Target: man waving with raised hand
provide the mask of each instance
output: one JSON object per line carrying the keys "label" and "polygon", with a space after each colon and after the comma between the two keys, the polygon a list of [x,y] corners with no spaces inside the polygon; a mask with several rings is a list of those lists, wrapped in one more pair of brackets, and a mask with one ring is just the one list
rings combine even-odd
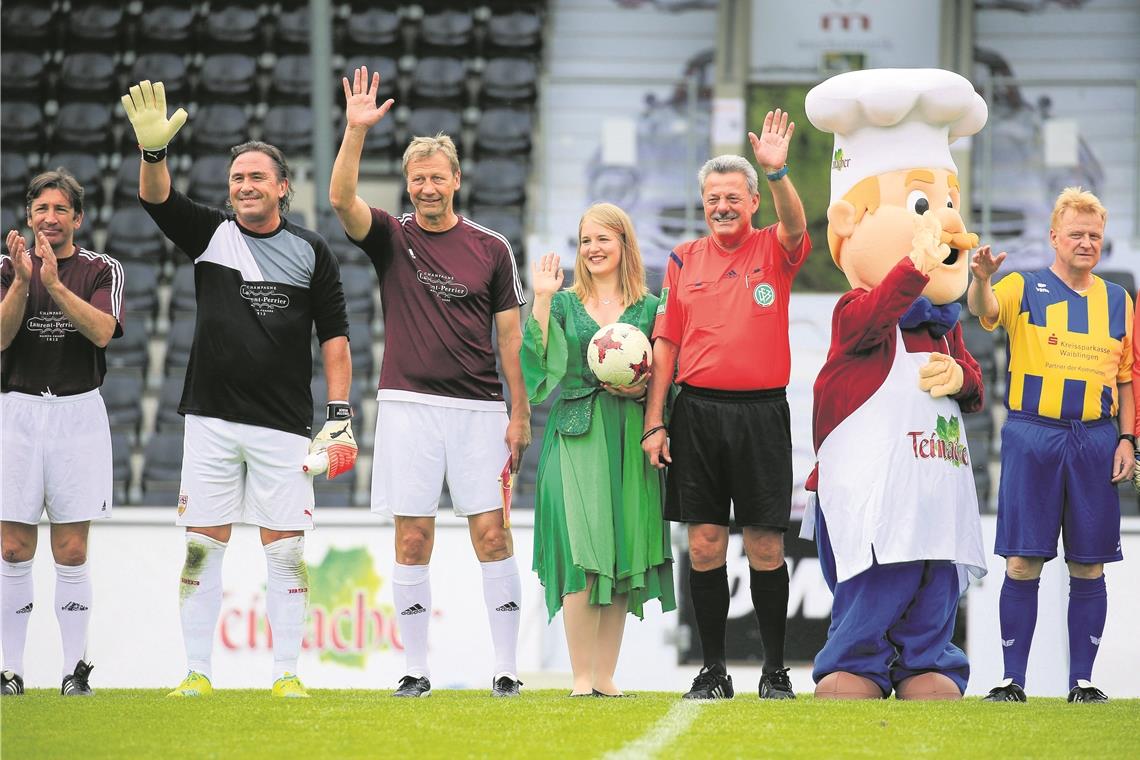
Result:
{"label": "man waving with raised hand", "polygon": [[[189,673],[169,697],[205,696],[211,693],[211,651],[222,598],[221,567],[234,521],[259,526],[268,569],[267,611],[273,634],[275,697],[308,696],[296,674],[308,596],[308,578],[304,555],[304,532],[313,527],[314,492],[304,468],[306,454],[328,451],[329,478],[352,468],[356,451],[348,399],[351,377],[347,318],[337,262],[323,237],[286,219],[292,193],[290,168],[280,150],[264,142],[246,142],[231,149],[227,211],[196,203],[173,188],[166,161],[167,146],[188,117],[181,108],[168,118],[163,84],[142,81],[121,99],[142,151],[139,195],[143,206],[167,236],[194,263],[197,306],[195,332],[179,412],[187,417],[177,523],[186,527],[186,559],[181,578],[181,616]],[[311,444],[311,335],[315,324],[330,396],[325,427]]]}

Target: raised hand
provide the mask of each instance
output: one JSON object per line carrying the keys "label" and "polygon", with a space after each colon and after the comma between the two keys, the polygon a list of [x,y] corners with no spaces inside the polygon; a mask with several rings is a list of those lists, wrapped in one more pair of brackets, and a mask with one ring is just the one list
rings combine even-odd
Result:
{"label": "raised hand", "polygon": [[1007,252],[1002,252],[994,256],[990,244],[979,247],[971,257],[970,268],[975,279],[987,281],[997,272],[1007,256]]}
{"label": "raised hand", "polygon": [[346,76],[342,80],[346,101],[346,121],[348,127],[361,127],[369,129],[381,120],[394,103],[393,99],[386,100],[383,104],[377,105],[377,94],[381,77],[378,72],[373,72],[370,83],[366,65],[355,69],[352,84]]}
{"label": "raised hand", "polygon": [[941,242],[942,228],[940,221],[932,211],[929,210],[922,215],[914,218],[914,234],[912,238],[912,249],[909,255],[916,268],[924,274],[928,274],[943,262],[950,254],[949,246]]}
{"label": "raised hand", "polygon": [[42,262],[40,275],[42,283],[46,288],[50,289],[59,283],[58,268],[58,261],[54,250],[44,234],[40,231],[36,236],[35,252]]}
{"label": "raised hand", "polygon": [[30,254],[23,236],[18,230],[13,229],[8,232],[6,239],[7,250],[13,262],[15,281],[30,282],[33,270]]}
{"label": "raised hand", "polygon": [[552,296],[561,289],[564,278],[564,271],[559,267],[560,259],[556,253],[547,253],[532,264],[532,284],[536,296]]}
{"label": "raised hand", "polygon": [[167,106],[163,82],[151,83],[148,79],[141,82],[129,88],[129,93],[121,97],[121,104],[134,130],[138,145],[144,150],[160,150],[166,147],[187,120],[187,112],[181,108],[177,109],[169,119],[166,114]]}
{"label": "raised hand", "polygon": [[778,109],[767,113],[759,136],[751,131],[748,135],[756,161],[767,174],[779,171],[786,163],[790,141],[795,129],[795,122],[788,122],[788,113]]}

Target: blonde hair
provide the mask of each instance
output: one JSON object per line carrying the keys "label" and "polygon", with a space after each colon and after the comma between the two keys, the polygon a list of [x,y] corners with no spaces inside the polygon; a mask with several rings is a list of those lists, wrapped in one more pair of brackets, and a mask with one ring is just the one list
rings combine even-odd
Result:
{"label": "blonde hair", "polygon": [[[589,219],[614,232],[621,242],[621,258],[618,271],[621,296],[624,305],[629,306],[648,293],[645,270],[633,224],[627,213],[617,206],[609,203],[598,203],[589,207],[583,214],[580,220],[578,230],[579,249],[583,224]],[[570,290],[583,302],[595,295],[593,276],[588,270],[585,257],[579,251],[574,264],[575,281]]]}
{"label": "blonde hair", "polygon": [[1065,211],[1071,210],[1079,214],[1086,213],[1093,213],[1100,217],[1102,224],[1107,221],[1107,210],[1095,195],[1079,186],[1065,188],[1057,197],[1050,221],[1051,229],[1057,230]]}
{"label": "blonde hair", "polygon": [[[842,199],[852,204],[855,209],[855,223],[858,224],[862,219],[865,213],[875,213],[879,208],[881,201],[879,181],[877,176],[869,176],[860,181],[845,194]],[[834,233],[829,226],[827,232],[828,245],[834,262],[838,265],[838,255],[841,243],[839,236]]]}
{"label": "blonde hair", "polygon": [[453,175],[459,173],[460,169],[459,161],[456,147],[450,136],[441,132],[432,137],[424,136],[417,136],[413,138],[403,154],[402,168],[406,178],[410,161],[426,159],[438,152],[442,153],[449,161]]}

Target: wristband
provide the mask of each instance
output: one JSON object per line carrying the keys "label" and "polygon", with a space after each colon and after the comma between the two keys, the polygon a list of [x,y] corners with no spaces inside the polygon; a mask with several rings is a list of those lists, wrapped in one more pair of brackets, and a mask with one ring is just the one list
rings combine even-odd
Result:
{"label": "wristband", "polygon": [[640,440],[643,443],[651,436],[660,431],[667,430],[666,426],[662,425],[658,425],[645,432],[642,436]]}
{"label": "wristband", "polygon": [[789,169],[788,165],[785,164],[782,168],[775,172],[766,174],[766,178],[770,181],[778,181],[788,174]]}
{"label": "wristband", "polygon": [[159,163],[167,158],[167,146],[157,149],[148,149],[140,147],[142,160],[148,163]]}
{"label": "wristband", "polygon": [[1134,449],[1136,448],[1136,436],[1132,434],[1124,433],[1118,437],[1118,442],[1123,441],[1127,441],[1131,443]]}
{"label": "wristband", "polygon": [[326,417],[327,421],[331,421],[350,420],[353,416],[351,407],[347,402],[335,401],[327,403],[326,410]]}

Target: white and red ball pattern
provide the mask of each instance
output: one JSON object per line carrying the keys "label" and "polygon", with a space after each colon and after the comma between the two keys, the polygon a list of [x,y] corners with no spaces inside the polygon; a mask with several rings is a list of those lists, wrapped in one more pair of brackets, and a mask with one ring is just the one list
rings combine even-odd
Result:
{"label": "white and red ball pattern", "polygon": [[652,361],[652,349],[649,339],[634,325],[619,322],[604,326],[597,331],[591,339],[587,349],[588,365],[599,381],[616,386],[629,386],[642,381],[649,372]]}

